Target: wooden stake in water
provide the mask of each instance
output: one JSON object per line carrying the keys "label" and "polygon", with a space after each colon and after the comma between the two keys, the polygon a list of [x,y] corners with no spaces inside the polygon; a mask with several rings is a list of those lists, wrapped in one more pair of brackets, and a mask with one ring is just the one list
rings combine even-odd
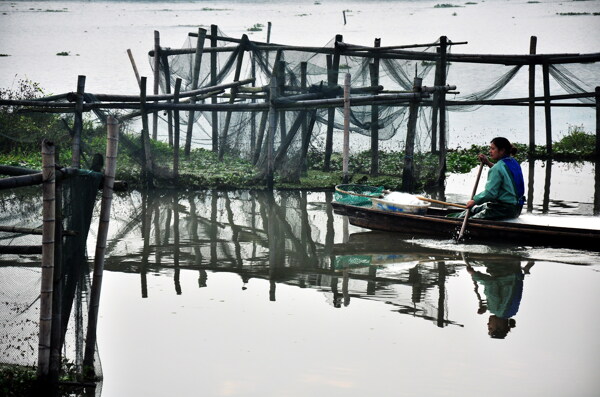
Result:
{"label": "wooden stake in water", "polygon": [[[459,234],[456,241],[460,241],[463,237],[466,228],[467,222],[470,212],[470,208],[469,208],[467,209],[466,209],[464,218],[462,226]],[[478,172],[474,187],[470,198],[471,201],[476,193],[479,181],[482,171],[484,164],[482,163],[481,162]]]}
{"label": "wooden stake in water", "polygon": [[348,184],[349,172],[348,168],[349,162],[349,145],[350,103],[350,85],[351,75],[347,72],[345,76],[344,89],[344,127],[343,150],[343,182]]}

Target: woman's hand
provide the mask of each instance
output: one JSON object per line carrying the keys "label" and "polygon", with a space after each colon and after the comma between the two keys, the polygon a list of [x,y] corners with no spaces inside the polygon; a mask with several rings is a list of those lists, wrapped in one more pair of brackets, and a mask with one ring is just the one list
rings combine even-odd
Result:
{"label": "woman's hand", "polygon": [[488,158],[485,154],[479,154],[478,156],[478,160],[484,164],[489,166],[490,167],[494,166],[493,165],[493,164]]}
{"label": "woman's hand", "polygon": [[466,207],[468,208],[472,208],[475,204],[475,201],[474,200],[470,200],[466,203]]}

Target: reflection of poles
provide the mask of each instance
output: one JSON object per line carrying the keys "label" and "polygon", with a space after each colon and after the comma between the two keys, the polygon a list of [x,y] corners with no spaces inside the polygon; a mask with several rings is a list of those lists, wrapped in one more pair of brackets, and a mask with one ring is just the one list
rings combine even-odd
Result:
{"label": "reflection of poles", "polygon": [[550,194],[551,178],[552,164],[552,160],[548,159],[546,162],[544,193],[543,203],[542,210],[543,214],[548,213],[549,209]]}
{"label": "reflection of poles", "polygon": [[177,295],[181,295],[180,275],[179,260],[180,243],[179,222],[179,214],[178,207],[179,201],[177,191],[173,195],[173,225],[174,247],[173,257],[174,259],[174,276],[175,290]]}
{"label": "reflection of poles", "polygon": [[344,306],[348,306],[350,304],[349,285],[349,271],[347,268],[343,270],[343,272],[342,291]]}
{"label": "reflection of poles", "polygon": [[377,268],[374,266],[370,266],[369,269],[369,279],[367,283],[367,289],[366,291],[367,295],[375,295],[376,291],[376,283],[374,280],[376,276]]}
{"label": "reflection of poles", "polygon": [[437,327],[443,328],[445,324],[444,318],[445,316],[445,307],[446,293],[445,289],[446,273],[445,261],[439,261],[438,264],[438,288],[439,292],[438,301],[438,308]]}
{"label": "reflection of poles", "polygon": [[[189,227],[190,241],[193,247],[194,257],[194,264],[199,267],[202,265],[202,255],[199,244],[198,229],[198,222],[197,209],[195,199],[193,194],[190,194],[188,198],[190,209],[190,223]],[[205,270],[200,269],[198,282],[199,288],[206,287],[206,282],[207,274]]]}
{"label": "reflection of poles", "polygon": [[156,200],[155,211],[153,221],[154,225],[155,243],[156,247],[155,248],[155,262],[156,266],[160,267],[162,262],[161,253],[161,244],[160,221],[160,200]]}
{"label": "reflection of poles", "polygon": [[150,249],[150,245],[149,241],[150,237],[150,228],[151,214],[150,207],[148,203],[149,197],[148,190],[143,190],[141,200],[142,224],[142,234],[143,244],[141,261],[140,266],[141,288],[141,294],[142,298],[148,298],[147,285],[147,270],[149,259]]}
{"label": "reflection of poles", "polygon": [[217,251],[217,219],[218,197],[218,193],[216,190],[212,190],[211,205],[211,212],[210,235],[210,265],[215,267],[218,262]]}
{"label": "reflection of poles", "polygon": [[91,378],[95,375],[93,367],[96,342],[96,336],[99,304],[104,266],[104,260],[112,200],[114,180],[116,169],[117,152],[118,148],[119,125],[115,118],[111,116],[107,120],[108,132],[106,155],[106,163],[98,232],[94,261],[94,274],[90,299],[90,303],[84,360],[84,369]]}
{"label": "reflection of poles", "polygon": [[225,194],[225,207],[227,212],[229,224],[232,230],[232,241],[235,247],[235,260],[239,268],[242,268],[243,262],[241,252],[241,246],[239,241],[240,227],[236,225],[234,221],[233,212],[231,208],[231,201],[228,194]]}
{"label": "reflection of poles", "polygon": [[274,279],[276,268],[276,255],[278,234],[274,210],[275,202],[272,194],[270,194],[267,201],[268,203],[267,226],[268,243],[269,251],[268,258],[269,256],[269,277],[270,281],[269,298],[270,301],[275,301],[276,284]]}

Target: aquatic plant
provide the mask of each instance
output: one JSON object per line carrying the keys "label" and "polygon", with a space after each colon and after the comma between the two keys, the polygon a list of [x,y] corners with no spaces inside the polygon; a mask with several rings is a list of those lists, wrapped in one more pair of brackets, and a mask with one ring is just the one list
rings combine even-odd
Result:
{"label": "aquatic plant", "polygon": [[262,31],[264,26],[263,24],[257,23],[251,27],[246,30],[250,32],[255,32]]}
{"label": "aquatic plant", "polygon": [[60,56],[69,56],[70,54],[70,52],[66,51],[61,51],[63,52],[59,52],[55,55]]}
{"label": "aquatic plant", "polygon": [[447,3],[440,3],[442,4],[437,4],[433,7],[436,8],[459,8],[463,6]]}

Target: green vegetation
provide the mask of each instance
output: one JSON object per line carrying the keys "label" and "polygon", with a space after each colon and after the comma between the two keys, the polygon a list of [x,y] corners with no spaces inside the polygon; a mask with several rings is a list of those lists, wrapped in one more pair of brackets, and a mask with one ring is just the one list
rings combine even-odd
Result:
{"label": "green vegetation", "polygon": [[556,13],[557,15],[564,16],[589,16],[591,15],[596,16],[600,16],[600,12],[595,12],[591,13],[587,12],[565,12],[561,13]]}
{"label": "green vegetation", "polygon": [[64,51],[60,52],[59,52],[55,55],[60,56],[69,56],[70,54],[70,52]]}
{"label": "green vegetation", "polygon": [[475,5],[479,3],[473,2],[466,2],[465,5]]}
{"label": "green vegetation", "polygon": [[36,372],[35,368],[31,367],[8,365],[0,365],[0,395],[8,397],[14,397],[30,395],[36,380]]}
{"label": "green vegetation", "polygon": [[[73,125],[73,117],[48,113],[25,113],[13,106],[2,106],[0,110],[0,164],[37,169],[41,168],[40,141],[45,138],[54,141],[60,149],[59,165],[65,166],[71,163],[70,135],[68,128]],[[179,168],[179,186],[190,188],[258,188],[265,185],[259,182],[259,170],[248,161],[235,154],[225,155],[223,161],[219,161],[216,153],[205,149],[193,149],[187,159],[181,149]],[[329,172],[323,172],[324,154],[320,146],[316,149],[311,149],[308,154],[306,173],[299,175],[282,171],[275,176],[276,188],[303,188],[307,189],[330,188],[342,181],[342,157],[340,153],[332,153]],[[381,175],[376,177],[369,176],[371,165],[371,151],[364,151],[350,156],[349,167],[353,183],[363,183],[383,185],[389,188],[397,188],[401,182],[406,153],[399,151],[380,151],[379,156],[379,170]],[[131,187],[142,186],[141,147],[139,134],[123,132],[120,139],[116,178],[128,182]],[[551,158],[564,161],[593,160],[596,136],[585,132],[581,126],[571,126],[564,137],[554,144]],[[84,119],[82,148],[84,152],[82,159],[84,168],[89,168],[94,153],[105,154],[106,134],[105,126]],[[158,187],[173,186],[172,166],[174,149],[165,142],[151,141],[156,181]],[[488,153],[488,146],[475,146],[450,150],[447,155],[447,171],[451,173],[465,173],[477,166],[477,153]],[[413,158],[417,188],[429,186],[437,180],[438,155],[427,153],[416,153]],[[0,89],[0,99],[34,99],[45,94],[39,85],[28,80],[19,80],[16,89]],[[531,155],[535,160],[548,158],[545,145],[538,145]],[[528,148],[523,144],[516,144],[519,151],[516,157],[520,161],[527,160]],[[291,170],[297,167],[282,167]],[[127,131],[126,124],[122,130]]]}
{"label": "green vegetation", "polygon": [[258,32],[263,30],[264,25],[259,23],[256,23],[251,27],[247,29],[247,31],[254,32]]}
{"label": "green vegetation", "polygon": [[0,54],[0,57],[7,57],[11,55],[8,54]]}

